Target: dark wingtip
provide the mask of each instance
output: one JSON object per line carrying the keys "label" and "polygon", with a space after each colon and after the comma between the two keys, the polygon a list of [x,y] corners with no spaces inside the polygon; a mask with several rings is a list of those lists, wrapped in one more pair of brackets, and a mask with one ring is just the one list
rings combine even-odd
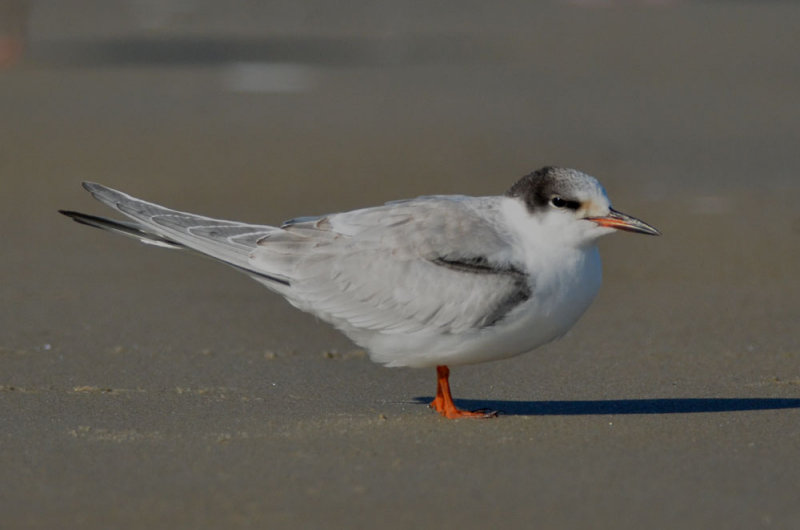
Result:
{"label": "dark wingtip", "polygon": [[77,223],[100,228],[100,226],[96,223],[104,221],[104,219],[99,217],[75,211],[58,209],[58,212],[72,219]]}
{"label": "dark wingtip", "polygon": [[83,214],[80,213],[75,211],[59,209],[58,212],[59,213],[75,220]]}

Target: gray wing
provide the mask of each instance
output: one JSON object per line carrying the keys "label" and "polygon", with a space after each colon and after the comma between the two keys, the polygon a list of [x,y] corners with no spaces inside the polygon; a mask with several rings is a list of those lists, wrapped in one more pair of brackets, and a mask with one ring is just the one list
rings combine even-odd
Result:
{"label": "gray wing", "polygon": [[499,198],[473,198],[448,196],[423,198],[324,217],[296,219],[283,225],[283,231],[270,233],[259,242],[259,247],[252,255],[252,266],[289,278],[292,288],[283,294],[296,306],[316,314],[356,338],[361,332],[408,333],[432,331],[439,333],[458,333],[495,324],[530,296],[529,279],[514,262],[513,248],[498,227]]}
{"label": "gray wing", "polygon": [[221,220],[174,210],[141,200],[113,189],[94,183],[84,182],[83,186],[98,200],[133,219],[134,223],[118,221],[76,212],[61,211],[81,223],[109,230],[139,239],[143,242],[171,248],[187,248],[224,262],[259,278],[287,285],[288,279],[253,269],[251,265],[250,255],[257,246],[258,241],[271,233],[281,229],[265,225],[257,225]]}
{"label": "gray wing", "polygon": [[336,325],[354,339],[361,332],[410,333],[434,330],[438,333],[455,333],[494,325],[530,296],[530,280],[515,263],[512,248],[496,221],[500,198],[430,197],[398,202],[379,207],[321,217],[296,219],[285,223],[280,228],[220,220],[165,208],[97,184],[87,183],[83,185],[96,198],[134,221],[122,222],[75,212],[62,212],[81,223],[109,230],[160,246],[191,249],[237,267],[282,294],[294,305]]}

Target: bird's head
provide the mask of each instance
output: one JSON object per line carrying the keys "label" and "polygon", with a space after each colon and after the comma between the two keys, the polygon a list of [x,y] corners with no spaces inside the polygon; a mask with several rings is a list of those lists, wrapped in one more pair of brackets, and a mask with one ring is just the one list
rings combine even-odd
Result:
{"label": "bird's head", "polygon": [[523,202],[528,212],[539,224],[553,229],[579,243],[589,243],[606,234],[619,230],[651,235],[661,235],[658,230],[642,221],[613,209],[604,188],[595,178],[576,170],[556,167],[545,167],[530,174],[517,181],[505,195],[517,198]]}

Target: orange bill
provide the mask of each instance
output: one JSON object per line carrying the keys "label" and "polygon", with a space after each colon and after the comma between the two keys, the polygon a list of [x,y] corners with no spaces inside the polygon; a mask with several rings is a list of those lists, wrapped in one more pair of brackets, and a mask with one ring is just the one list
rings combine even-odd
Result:
{"label": "orange bill", "polygon": [[604,216],[587,218],[587,220],[594,222],[599,225],[620,230],[651,235],[662,235],[657,229],[638,219],[622,213],[610,208],[608,215]]}

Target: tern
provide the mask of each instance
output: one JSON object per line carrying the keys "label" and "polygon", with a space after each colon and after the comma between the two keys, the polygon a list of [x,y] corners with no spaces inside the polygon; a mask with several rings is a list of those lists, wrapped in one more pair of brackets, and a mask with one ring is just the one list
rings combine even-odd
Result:
{"label": "tern", "polygon": [[531,351],[564,335],[589,307],[601,286],[602,268],[596,241],[602,236],[618,230],[658,236],[661,232],[642,221],[613,209],[603,186],[593,177],[573,169],[546,166],[519,179],[503,196],[433,195],[346,212],[290,219],[277,227],[221,220],[165,208],[98,184],[85,182],[83,186],[97,199],[133,220],[119,221],[73,211],[59,211],[80,223],[115,232],[161,247],[188,249],[216,259],[244,272],[297,307],[329,323],[367,351],[373,361],[392,367],[437,367],[437,392],[430,406],[446,418],[491,417],[497,412],[460,410],[454,403],[449,386],[449,367],[498,360]]}

